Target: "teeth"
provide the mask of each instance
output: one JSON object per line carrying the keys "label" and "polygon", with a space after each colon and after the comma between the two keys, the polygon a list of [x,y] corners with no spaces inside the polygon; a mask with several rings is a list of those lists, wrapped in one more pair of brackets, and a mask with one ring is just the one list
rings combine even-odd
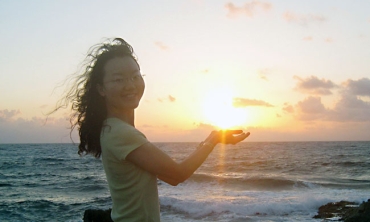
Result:
{"label": "teeth", "polygon": [[135,94],[128,94],[124,96],[127,97],[132,98],[130,97],[135,97]]}

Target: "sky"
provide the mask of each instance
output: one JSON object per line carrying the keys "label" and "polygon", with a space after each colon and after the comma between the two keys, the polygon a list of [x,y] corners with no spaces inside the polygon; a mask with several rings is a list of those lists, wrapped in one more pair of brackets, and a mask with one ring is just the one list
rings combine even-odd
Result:
{"label": "sky", "polygon": [[79,72],[89,47],[108,38],[121,37],[132,45],[137,56],[146,84],[146,90],[136,113],[135,126],[153,142],[199,142],[205,139],[211,130],[226,129],[242,129],[251,133],[247,141],[323,141],[370,140],[370,16],[368,12],[370,1],[328,0],[299,1],[295,0],[224,0],[135,1],[57,0],[51,1],[41,0],[27,1],[0,0],[0,143],[63,143],[78,142],[77,131],[69,132],[69,109],[63,109],[49,116],[45,115],[54,109],[67,86],[63,83],[68,77]]}

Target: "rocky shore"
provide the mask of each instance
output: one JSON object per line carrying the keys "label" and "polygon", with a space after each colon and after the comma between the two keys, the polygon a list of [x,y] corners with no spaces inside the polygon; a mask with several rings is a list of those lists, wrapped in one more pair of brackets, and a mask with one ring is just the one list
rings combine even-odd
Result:
{"label": "rocky shore", "polygon": [[[344,201],[329,203],[320,207],[317,215],[312,218],[318,219],[322,219],[330,221],[334,221],[357,222],[370,222],[370,198],[368,201],[360,204],[354,202]],[[86,222],[113,222],[110,217],[111,209],[105,210],[97,210],[89,209],[84,212],[84,216],[83,221]]]}
{"label": "rocky shore", "polygon": [[319,208],[318,213],[314,218],[327,220],[334,221],[357,222],[370,222],[370,198],[368,201],[360,204],[355,202],[343,201],[331,203],[324,205]]}
{"label": "rocky shore", "polygon": [[101,210],[87,209],[89,210],[85,210],[83,220],[85,222],[113,222],[110,216],[111,210],[112,209],[105,210]]}

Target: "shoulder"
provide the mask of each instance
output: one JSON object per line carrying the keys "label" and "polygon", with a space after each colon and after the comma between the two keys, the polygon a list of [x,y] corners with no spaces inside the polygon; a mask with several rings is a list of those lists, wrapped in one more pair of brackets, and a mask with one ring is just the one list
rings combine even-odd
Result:
{"label": "shoulder", "polygon": [[121,120],[114,118],[109,118],[104,122],[103,127],[101,134],[100,140],[102,147],[103,153],[106,149],[109,150],[116,156],[120,159],[124,159],[130,152],[144,144],[148,143],[148,141],[143,133],[142,133],[134,127],[128,124]]}
{"label": "shoulder", "polygon": [[137,129],[131,125],[117,118],[108,118],[103,124],[102,132],[101,133],[101,137],[110,140],[115,139],[122,140],[128,142],[135,140],[146,140],[146,136],[141,132]]}
{"label": "shoulder", "polygon": [[129,133],[130,134],[132,133],[137,134],[135,133],[144,135],[137,129],[133,126],[117,118],[108,118],[103,124],[103,131],[107,133],[116,133],[120,134],[124,133],[125,134]]}

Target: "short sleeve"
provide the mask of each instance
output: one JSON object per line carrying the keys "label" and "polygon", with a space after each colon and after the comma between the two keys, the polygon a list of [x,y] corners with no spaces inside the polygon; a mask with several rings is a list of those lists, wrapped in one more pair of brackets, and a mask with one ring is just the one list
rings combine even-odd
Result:
{"label": "short sleeve", "polygon": [[115,121],[111,121],[107,122],[108,128],[110,130],[103,130],[109,135],[103,135],[105,141],[110,145],[107,146],[109,150],[114,156],[120,160],[125,160],[128,154],[137,148],[149,142],[146,138],[145,135],[138,130],[134,127],[118,119],[114,119]]}

